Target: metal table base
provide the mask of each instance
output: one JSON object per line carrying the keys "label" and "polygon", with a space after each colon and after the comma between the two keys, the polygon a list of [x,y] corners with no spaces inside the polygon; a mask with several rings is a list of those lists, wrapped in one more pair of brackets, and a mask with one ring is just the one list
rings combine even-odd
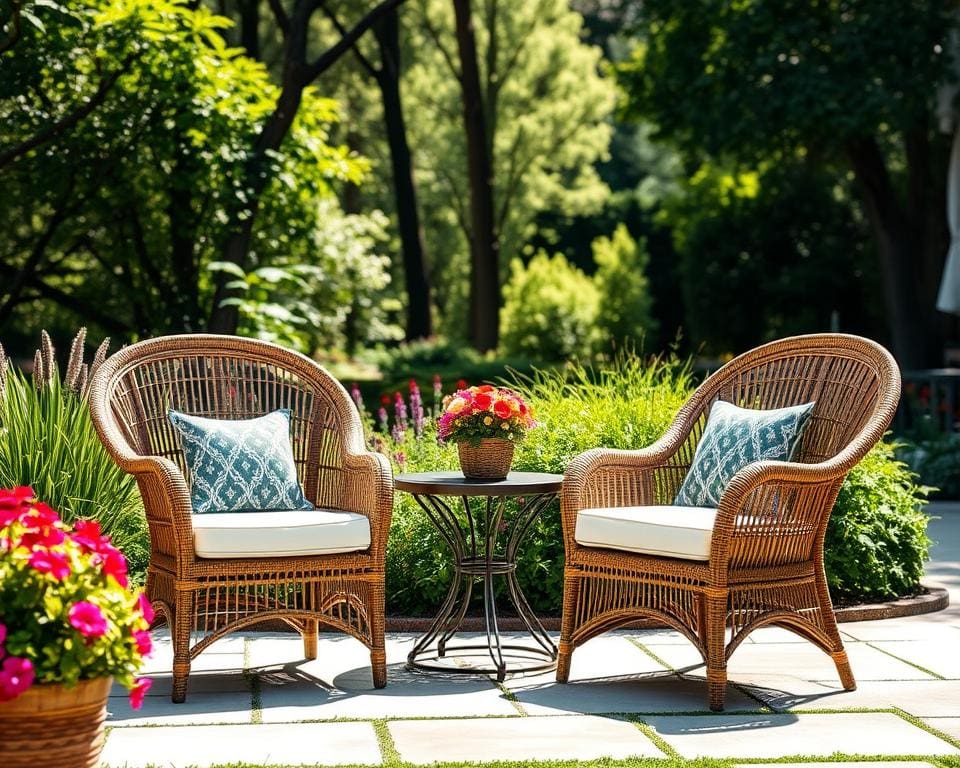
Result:
{"label": "metal table base", "polygon": [[[409,490],[451,549],[455,574],[438,614],[428,630],[416,643],[406,659],[409,668],[450,673],[495,675],[499,683],[509,674],[534,672],[554,668],[558,650],[525,598],[516,579],[516,557],[519,546],[539,514],[557,495],[559,477],[551,475],[528,475],[534,477],[553,479],[547,492],[524,493],[524,488],[508,486],[510,480],[488,485],[492,495],[486,495],[481,483],[472,483],[469,495],[460,495],[462,516],[447,499],[454,494],[430,493],[427,488],[406,488],[398,481],[398,487]],[[525,645],[504,642],[498,624],[494,580],[498,578],[505,579],[509,600],[534,643]],[[462,626],[474,589],[479,581],[483,587],[485,644],[450,643]],[[456,666],[454,660],[464,656],[487,655],[492,663],[488,666]],[[507,515],[508,498],[517,498],[516,514]],[[506,541],[501,551],[498,545],[503,536]]]}

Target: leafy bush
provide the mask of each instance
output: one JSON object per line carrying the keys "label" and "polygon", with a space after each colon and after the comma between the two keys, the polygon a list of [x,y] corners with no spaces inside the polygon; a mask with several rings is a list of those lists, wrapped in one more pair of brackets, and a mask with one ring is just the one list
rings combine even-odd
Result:
{"label": "leafy bush", "polygon": [[600,294],[600,300],[597,323],[599,328],[608,338],[622,342],[627,339],[638,340],[648,335],[656,336],[656,323],[652,317],[652,298],[648,279],[645,273],[649,262],[649,256],[644,239],[637,241],[632,238],[626,226],[620,223],[610,238],[600,237],[592,242],[593,257],[597,265],[594,281]]}
{"label": "leafy bush", "polygon": [[905,441],[897,445],[897,455],[919,476],[920,482],[931,488],[931,495],[935,498],[960,499],[960,434],[952,433],[913,442]]}
{"label": "leafy bush", "polygon": [[[630,449],[648,446],[662,435],[694,387],[689,366],[673,358],[642,359],[632,354],[621,354],[611,362],[593,367],[575,363],[560,369],[516,377],[506,383],[524,394],[540,424],[516,449],[513,470],[563,473],[570,460],[582,451],[599,446]],[[894,458],[892,445],[883,442],[852,471],[843,486],[829,525],[826,547],[826,567],[832,595],[839,601],[865,600],[911,593],[917,588],[929,543],[925,534],[926,518],[920,508],[926,495],[904,464]],[[431,615],[444,597],[452,572],[447,545],[407,493],[397,493],[387,557],[388,611],[411,615]],[[553,616],[560,612],[563,583],[563,548],[558,503],[547,508],[532,528],[519,553],[518,578],[534,610]],[[391,456],[396,471],[410,472],[457,469],[456,453],[451,446],[436,446],[433,425],[428,421],[420,441],[409,431],[402,431],[399,443],[383,432],[372,437],[372,446]]]}
{"label": "leafy bush", "polygon": [[841,489],[829,523],[825,544],[825,563],[831,594],[843,602],[890,598],[915,592],[923,573],[923,562],[927,559],[930,542],[926,535],[927,517],[921,508],[928,490],[915,482],[915,476],[904,463],[894,457],[894,444],[882,441],[849,474]]}
{"label": "leafy bush", "polygon": [[596,338],[596,323],[599,306],[599,294],[593,282],[582,272],[570,264],[561,253],[551,257],[542,252],[534,256],[525,268],[519,258],[512,261],[510,281],[504,286],[504,302],[501,312],[501,344],[504,354],[526,356],[541,361],[562,361],[574,356],[589,356]]}
{"label": "leafy bush", "polygon": [[[74,353],[67,369],[66,382],[62,382],[53,357],[53,349],[45,335],[45,355],[37,355],[33,382],[18,369],[4,367],[5,384],[0,391],[0,487],[32,486],[40,498],[60,512],[65,522],[87,519],[98,520],[103,531],[125,553],[133,581],[142,581],[149,558],[149,543],[141,499],[134,479],[115,464],[102,445],[93,427],[79,374],[84,368]],[[80,345],[74,344],[74,350],[82,349],[82,335]],[[107,350],[104,346],[98,358]]]}

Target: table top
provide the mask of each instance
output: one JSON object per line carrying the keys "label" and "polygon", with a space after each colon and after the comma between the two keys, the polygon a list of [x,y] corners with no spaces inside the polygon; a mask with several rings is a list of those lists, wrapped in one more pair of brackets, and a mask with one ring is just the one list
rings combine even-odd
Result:
{"label": "table top", "polygon": [[519,472],[512,472],[503,480],[466,479],[460,471],[429,472],[398,474],[393,478],[396,489],[416,494],[448,495],[453,496],[518,496],[530,494],[556,493],[561,490],[563,475],[547,473]]}

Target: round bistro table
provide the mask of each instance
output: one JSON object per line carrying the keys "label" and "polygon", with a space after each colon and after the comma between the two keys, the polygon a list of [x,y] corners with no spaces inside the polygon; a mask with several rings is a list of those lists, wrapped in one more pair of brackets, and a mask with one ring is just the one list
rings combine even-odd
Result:
{"label": "round bistro table", "polygon": [[[427,670],[473,674],[495,674],[499,683],[507,673],[532,672],[551,668],[556,665],[557,649],[522,593],[516,578],[516,555],[525,536],[540,513],[560,492],[563,476],[555,474],[515,472],[503,480],[470,480],[457,471],[398,474],[394,479],[396,489],[410,493],[443,537],[453,554],[454,576],[439,612],[425,635],[418,640],[408,656],[407,667]],[[510,600],[535,644],[507,644],[502,641],[498,625],[494,589],[495,576],[505,579]],[[468,608],[474,584],[482,580],[486,645],[447,645],[461,627]],[[444,657],[474,655],[486,650],[494,666],[463,666],[439,663]],[[516,499],[516,511],[508,511],[508,499]]]}

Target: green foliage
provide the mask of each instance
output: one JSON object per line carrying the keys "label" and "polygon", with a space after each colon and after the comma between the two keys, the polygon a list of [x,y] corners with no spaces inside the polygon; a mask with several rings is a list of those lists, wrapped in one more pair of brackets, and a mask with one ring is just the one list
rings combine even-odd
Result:
{"label": "green foliage", "polygon": [[38,389],[21,371],[11,368],[7,374],[4,393],[0,403],[0,487],[32,486],[39,497],[59,511],[67,523],[81,519],[98,520],[103,530],[126,555],[133,580],[141,580],[146,569],[149,553],[145,519],[136,482],[112,461],[95,433],[84,398],[63,386],[58,375],[53,376]]}
{"label": "green foliage", "polygon": [[559,254],[551,258],[542,252],[534,256],[526,267],[518,258],[512,262],[510,282],[503,288],[504,302],[501,312],[501,345],[506,355],[524,355],[540,361],[561,361],[574,356],[588,357],[596,339],[596,324],[600,300],[598,290],[591,280]]}
{"label": "green foliage", "polygon": [[[598,175],[594,164],[606,156],[611,130],[608,119],[615,102],[615,84],[602,74],[601,50],[581,42],[582,18],[563,0],[518,3],[492,0],[473,9],[493,170],[493,191],[501,269],[505,270],[534,232],[535,217],[543,210],[587,215],[597,212],[610,192]],[[441,331],[453,338],[463,338],[469,258],[468,179],[459,77],[451,68],[457,48],[450,0],[419,0],[407,6],[410,66],[404,74],[403,89],[410,143],[417,150],[416,179],[437,302],[443,309]]]}
{"label": "green foliage", "polygon": [[667,201],[659,219],[672,227],[674,243],[678,255],[677,274],[684,300],[685,329],[709,354],[720,355],[750,348],[762,342],[795,334],[828,329],[835,311],[843,329],[870,334],[879,330],[878,275],[846,189],[833,183],[829,173],[795,160],[788,159],[753,170],[706,163]]}
{"label": "green foliage", "polygon": [[310,352],[318,348],[343,348],[371,342],[398,339],[403,331],[389,322],[381,301],[381,292],[389,285],[388,258],[378,253],[385,240],[386,219],[379,211],[367,216],[343,214],[333,200],[320,200],[316,218],[324,222],[323,228],[313,228],[303,236],[310,244],[311,257],[306,257],[302,247],[271,259],[270,264],[247,273],[234,263],[217,261],[207,265],[210,271],[225,271],[234,278],[227,286],[241,290],[240,298],[225,300],[224,304],[237,304],[240,314],[240,333]]}
{"label": "green foliage", "polygon": [[646,0],[638,10],[639,30],[646,40],[635,49],[632,60],[620,68],[620,80],[628,94],[627,113],[653,120],[660,133],[693,154],[730,155],[752,162],[803,141],[821,152],[829,147],[842,149],[842,142],[856,135],[892,134],[928,112],[936,83],[944,78],[948,62],[943,47],[951,5],[945,1],[895,0],[878,4],[869,0],[829,0],[812,4],[759,0],[737,3],[713,0],[679,3],[668,0]]}
{"label": "green foliage", "polygon": [[825,563],[831,594],[841,600],[887,599],[915,591],[923,574],[923,562],[927,559],[930,542],[926,535],[927,517],[922,509],[928,490],[916,484],[915,477],[906,465],[894,457],[894,444],[881,442],[852,470],[841,488],[828,528],[825,544]]}
{"label": "green foliage", "polygon": [[597,322],[599,329],[607,338],[621,343],[627,340],[637,341],[656,334],[656,324],[652,315],[653,304],[646,272],[649,260],[645,241],[634,241],[625,225],[620,223],[610,238],[600,237],[593,241],[592,249],[597,268],[594,278],[600,297]]}
{"label": "green foliage", "polygon": [[916,439],[916,442],[904,441],[897,444],[897,455],[919,476],[920,482],[931,488],[931,495],[937,498],[960,499],[960,434],[953,433],[927,439]]}

